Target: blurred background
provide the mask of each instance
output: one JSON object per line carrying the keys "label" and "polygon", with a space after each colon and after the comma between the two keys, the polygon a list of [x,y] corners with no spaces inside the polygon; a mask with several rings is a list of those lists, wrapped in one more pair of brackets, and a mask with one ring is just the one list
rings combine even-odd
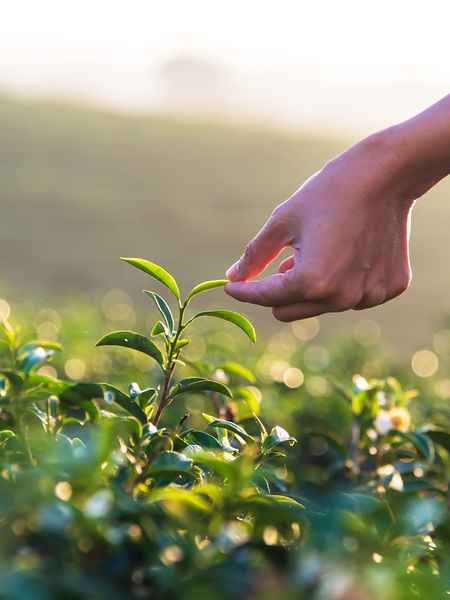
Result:
{"label": "blurred background", "polygon": [[[135,305],[148,305],[139,292],[146,285],[141,275],[120,261],[118,256],[138,256],[162,265],[176,277],[185,291],[199,281],[221,277],[275,208],[328,160],[372,131],[406,119],[449,92],[448,40],[449,4],[444,0],[363,3],[356,0],[305,2],[299,0],[210,2],[206,1],[98,0],[17,0],[2,7],[0,36],[0,308],[37,298],[55,307],[69,297],[90,294],[95,301],[114,290],[125,289]],[[450,183],[448,179],[429,192],[414,209],[411,251],[414,280],[406,294],[384,306],[362,313],[334,314],[319,318],[323,340],[360,331],[395,355],[410,357],[425,348],[434,353],[430,331],[441,327],[450,311],[449,259]],[[270,310],[238,303],[217,293],[205,299],[210,304],[240,310],[254,321],[257,331],[273,334],[291,326],[275,322]]]}

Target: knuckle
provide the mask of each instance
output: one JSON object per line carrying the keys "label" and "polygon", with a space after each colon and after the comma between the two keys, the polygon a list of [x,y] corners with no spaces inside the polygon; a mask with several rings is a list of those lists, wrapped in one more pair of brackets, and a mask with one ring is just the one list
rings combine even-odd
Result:
{"label": "knuckle", "polygon": [[399,283],[397,288],[398,292],[398,294],[397,295],[407,290],[411,282],[411,273],[409,270],[402,273],[402,274],[399,278]]}
{"label": "knuckle", "polygon": [[386,299],[392,299],[398,296],[407,290],[411,282],[411,273],[409,270],[405,270],[399,275],[396,278],[392,293],[386,295]]}
{"label": "knuckle", "polygon": [[270,222],[276,221],[283,217],[284,211],[283,206],[284,205],[280,204],[272,211],[269,221]]}
{"label": "knuckle", "polygon": [[336,311],[339,312],[352,309],[356,307],[362,300],[363,294],[359,291],[347,291],[349,292],[342,293],[336,298],[335,303]]}
{"label": "knuckle", "polygon": [[371,308],[379,305],[385,302],[387,296],[385,286],[376,286],[367,292],[364,296],[363,300],[359,303],[361,308]]}

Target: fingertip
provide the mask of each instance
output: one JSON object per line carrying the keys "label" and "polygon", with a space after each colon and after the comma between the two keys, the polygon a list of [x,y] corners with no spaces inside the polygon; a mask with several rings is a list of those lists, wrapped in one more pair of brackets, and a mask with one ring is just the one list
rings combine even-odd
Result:
{"label": "fingertip", "polygon": [[237,278],[239,271],[239,261],[238,259],[226,272],[226,277],[231,281],[232,281]]}

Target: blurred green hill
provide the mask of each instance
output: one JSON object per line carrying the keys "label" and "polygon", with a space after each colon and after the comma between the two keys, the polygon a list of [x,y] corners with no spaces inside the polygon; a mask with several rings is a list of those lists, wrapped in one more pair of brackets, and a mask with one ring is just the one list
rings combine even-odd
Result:
{"label": "blurred green hill", "polygon": [[[249,238],[257,232],[275,206],[289,196],[302,182],[349,143],[312,139],[271,131],[202,122],[188,122],[152,117],[124,116],[82,107],[71,107],[48,103],[27,103],[0,98],[0,289],[17,297],[40,294],[52,301],[73,286],[98,292],[121,287],[133,293],[146,285],[141,276],[119,260],[119,256],[136,256],[155,261],[172,271],[185,289],[200,280],[222,277],[227,267],[238,258]],[[412,248],[414,283],[404,296],[371,312],[324,316],[322,323],[331,332],[344,331],[363,318],[375,318],[382,326],[386,339],[401,347],[413,349],[427,339],[428,327],[448,302],[450,286],[448,282],[450,207],[450,181],[439,184],[414,210]],[[257,327],[278,327],[269,310],[244,306],[243,311],[255,319]],[[218,296],[218,304],[236,307],[236,302]]]}

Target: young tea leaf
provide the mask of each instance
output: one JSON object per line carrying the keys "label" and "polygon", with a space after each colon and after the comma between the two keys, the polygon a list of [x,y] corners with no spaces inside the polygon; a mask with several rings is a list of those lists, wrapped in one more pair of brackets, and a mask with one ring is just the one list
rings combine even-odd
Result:
{"label": "young tea leaf", "polygon": [[147,418],[145,414],[138,404],[130,399],[127,395],[118,388],[110,384],[106,383],[102,383],[101,386],[105,389],[108,394],[111,394],[110,399],[139,420],[143,425],[147,423]]}
{"label": "young tea leaf", "polygon": [[207,424],[206,429],[216,427],[228,430],[244,439],[245,441],[250,443],[254,443],[254,439],[246,432],[244,428],[237,424],[233,422],[220,419],[217,419]]}
{"label": "young tea leaf", "polygon": [[38,348],[42,348],[46,350],[55,350],[62,351],[62,345],[56,342],[43,341],[39,340],[34,340],[22,346],[18,349],[17,354],[20,357],[31,350]]}
{"label": "young tea leaf", "polygon": [[21,368],[25,375],[29,374],[32,368],[49,358],[54,354],[54,350],[51,349],[47,350],[42,347],[38,346],[37,347],[33,346],[29,351],[24,354],[20,361]]}
{"label": "young tea leaf", "polygon": [[230,281],[225,279],[223,280],[213,280],[204,282],[199,284],[192,289],[188,295],[187,300],[190,300],[193,296],[205,291],[215,288],[223,286]]}
{"label": "young tea leaf", "polygon": [[80,382],[73,384],[68,384],[65,390],[59,395],[61,402],[72,404],[80,407],[84,410],[91,420],[98,420],[100,417],[100,413],[97,406],[93,400],[97,398],[103,398],[103,390],[99,385],[90,383]]}
{"label": "young tea leaf", "polygon": [[288,432],[279,426],[275,426],[271,431],[271,432],[265,439],[262,447],[262,451],[264,454],[270,451],[274,447],[282,443],[287,442],[292,446],[297,440],[291,436],[290,436]]}
{"label": "young tea leaf", "polygon": [[203,448],[208,448],[221,449],[221,446],[217,439],[211,435],[205,432],[201,431],[194,430],[189,433],[186,437],[194,444],[201,446]]}
{"label": "young tea leaf", "polygon": [[148,295],[154,301],[164,320],[167,326],[170,336],[174,329],[174,320],[170,309],[168,305],[162,297],[155,293],[150,291],[144,290],[144,293]]}
{"label": "young tea leaf", "polygon": [[144,259],[130,258],[121,258],[126,262],[148,274],[158,280],[170,290],[179,301],[180,299],[180,293],[175,279],[166,271],[161,267]]}
{"label": "young tea leaf", "polygon": [[225,395],[231,398],[233,393],[224,385],[216,381],[195,377],[190,377],[177,382],[171,389],[169,393],[169,398],[173,398],[178,395],[187,392],[210,391],[214,391]]}
{"label": "young tea leaf", "polygon": [[232,374],[247,380],[250,383],[255,383],[256,379],[250,370],[239,364],[234,362],[228,362],[220,364],[218,368],[223,370],[228,374]]}
{"label": "young tea leaf", "polygon": [[104,345],[120,346],[133,349],[148,355],[153,358],[162,366],[164,362],[163,355],[157,346],[149,339],[132,331],[117,331],[106,335],[97,342],[95,346],[106,346]]}
{"label": "young tea leaf", "polygon": [[153,403],[156,399],[157,391],[155,388],[147,388],[141,391],[137,383],[131,383],[128,390],[130,397],[131,402],[137,402],[140,407],[144,410],[148,405]]}
{"label": "young tea leaf", "polygon": [[188,344],[189,344],[190,340],[188,339],[179,339],[176,343],[175,345],[174,352],[176,352]]}
{"label": "young tea leaf", "polygon": [[153,337],[154,337],[158,335],[165,334],[167,337],[169,334],[167,327],[163,322],[159,321],[153,326],[151,333],[149,334]]}
{"label": "young tea leaf", "polygon": [[203,311],[193,316],[187,323],[187,324],[191,322],[195,319],[199,317],[208,316],[219,318],[233,323],[245,332],[254,344],[256,341],[256,336],[254,328],[251,324],[246,318],[239,314],[233,311],[223,310],[216,310],[214,311]]}
{"label": "young tea leaf", "polygon": [[193,463],[192,459],[180,453],[172,451],[164,451],[159,454],[148,473],[150,476],[172,474],[174,475],[179,474],[189,474],[191,468]]}

